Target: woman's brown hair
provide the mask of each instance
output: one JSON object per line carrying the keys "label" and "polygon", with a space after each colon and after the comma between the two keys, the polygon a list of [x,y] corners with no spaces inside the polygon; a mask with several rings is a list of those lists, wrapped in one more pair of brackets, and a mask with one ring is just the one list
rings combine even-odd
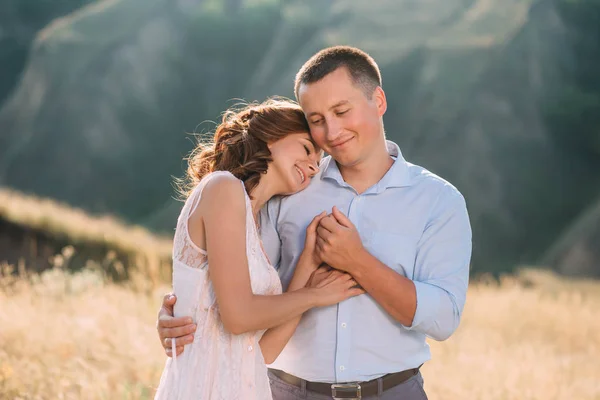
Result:
{"label": "woman's brown hair", "polygon": [[246,190],[249,194],[258,183],[260,179],[260,175],[267,172],[268,165],[272,160],[271,153],[267,145],[294,133],[309,132],[309,128],[303,112],[298,104],[286,99],[272,98],[260,104],[255,103],[247,105],[240,109],[230,109],[225,112],[221,122],[215,131],[213,140],[208,143],[199,142],[188,158],[188,167],[186,177],[179,185],[182,193],[186,198],[205,175],[215,171],[229,171],[236,177],[244,182]]}

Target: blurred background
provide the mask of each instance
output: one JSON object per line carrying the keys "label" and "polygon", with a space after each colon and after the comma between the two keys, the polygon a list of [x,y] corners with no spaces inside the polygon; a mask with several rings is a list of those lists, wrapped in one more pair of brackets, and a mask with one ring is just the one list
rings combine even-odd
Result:
{"label": "blurred background", "polygon": [[[181,203],[174,199],[173,177],[182,177],[186,164],[182,160],[195,144],[193,133],[211,132],[221,112],[241,99],[258,102],[274,94],[293,98],[293,79],[299,67],[315,52],[330,45],[349,44],[369,52],[379,64],[389,105],[384,121],[388,138],[399,144],[407,160],[423,166],[453,183],[465,195],[473,228],[472,287],[462,327],[449,343],[439,344],[426,377],[432,398],[552,398],[569,393],[569,398],[600,399],[598,367],[591,367],[591,355],[600,356],[600,330],[593,315],[600,302],[600,211],[600,0],[227,0],[0,0],[0,271],[0,298],[12,307],[0,308],[0,398],[148,398],[164,362],[153,327],[161,292],[168,289],[171,238]],[[482,385],[453,374],[459,361],[485,373]],[[498,328],[511,325],[494,350],[512,348],[491,357],[488,353]],[[37,336],[65,341],[32,348]],[[515,371],[513,350],[528,353]],[[27,326],[33,319],[45,328],[34,334]],[[588,376],[571,368],[589,364]],[[506,312],[489,321],[494,306]],[[41,351],[49,354],[46,361],[35,358]],[[532,332],[543,332],[543,336],[523,338]],[[98,373],[108,382],[99,387]],[[536,373],[541,358],[546,369]]]}

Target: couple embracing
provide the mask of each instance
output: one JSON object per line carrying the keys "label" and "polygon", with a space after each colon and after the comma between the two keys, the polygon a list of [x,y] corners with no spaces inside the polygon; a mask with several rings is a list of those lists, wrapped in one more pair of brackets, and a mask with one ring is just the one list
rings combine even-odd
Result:
{"label": "couple embracing", "polygon": [[165,296],[158,320],[158,333],[168,357],[155,399],[225,400],[368,399],[427,399],[419,367],[432,356],[425,339],[446,340],[458,327],[466,298],[471,250],[471,230],[464,198],[453,185],[423,168],[405,161],[397,144],[386,140],[383,117],[388,107],[378,66],[367,53],[352,47],[339,46],[322,50],[304,64],[295,78],[296,102],[274,99],[225,112],[211,144],[199,145],[189,159],[187,198],[176,225],[173,254],[173,293]]}

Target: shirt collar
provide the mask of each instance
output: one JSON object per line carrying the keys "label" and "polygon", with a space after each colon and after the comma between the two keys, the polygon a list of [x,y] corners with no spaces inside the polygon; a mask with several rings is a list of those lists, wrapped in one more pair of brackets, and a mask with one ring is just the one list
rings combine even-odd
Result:
{"label": "shirt collar", "polygon": [[[392,141],[386,140],[386,144],[389,155],[394,158],[394,163],[379,182],[365,192],[366,193],[374,192],[379,193],[388,188],[410,186],[411,180],[408,163],[405,160],[398,145]],[[330,155],[321,162],[321,171],[322,169],[321,179],[332,179],[341,186],[348,187],[350,186],[344,181],[337,164]]]}

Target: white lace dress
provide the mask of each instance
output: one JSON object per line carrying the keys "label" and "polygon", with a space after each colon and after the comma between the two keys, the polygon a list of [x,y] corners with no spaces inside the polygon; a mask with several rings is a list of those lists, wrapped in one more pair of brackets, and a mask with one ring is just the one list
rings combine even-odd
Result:
{"label": "white lace dress", "polygon": [[[173,287],[177,300],[174,311],[175,317],[192,316],[197,328],[193,343],[185,346],[184,352],[176,358],[167,360],[155,398],[157,400],[272,400],[266,366],[258,343],[264,331],[234,335],[224,330],[209,273],[207,253],[192,242],[188,232],[188,219],[199,203],[203,188],[210,179],[220,174],[232,174],[220,170],[204,177],[187,200],[179,217],[174,239],[173,260]],[[279,276],[264,254],[256,227],[249,198],[244,188],[246,200],[246,242],[248,263],[253,293],[264,295],[280,294],[282,290]]]}

